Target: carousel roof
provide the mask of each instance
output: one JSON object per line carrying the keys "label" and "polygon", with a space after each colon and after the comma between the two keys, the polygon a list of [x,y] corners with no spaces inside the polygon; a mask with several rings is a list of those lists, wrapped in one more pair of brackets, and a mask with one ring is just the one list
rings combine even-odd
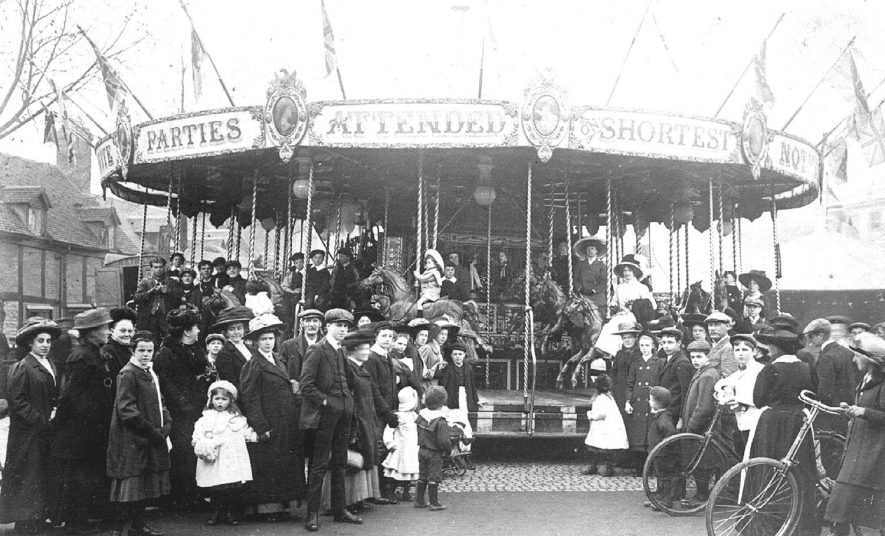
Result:
{"label": "carousel roof", "polygon": [[[188,216],[205,211],[216,226],[236,212],[243,226],[250,224],[253,180],[257,187],[256,211],[258,220],[286,212],[291,183],[313,177],[316,192],[311,208],[322,218],[342,196],[365,203],[373,221],[379,221],[386,208],[391,221],[412,229],[420,177],[432,203],[439,184],[442,219],[457,213],[459,227],[485,231],[486,210],[475,210],[473,191],[479,183],[494,186],[497,196],[494,206],[495,224],[503,229],[524,228],[529,168],[532,176],[532,210],[546,218],[551,201],[562,207],[567,191],[572,209],[596,224],[606,213],[609,180],[628,223],[635,221],[669,223],[673,202],[692,203],[697,229],[708,227],[711,183],[714,190],[714,217],[718,219],[720,191],[726,211],[734,207],[738,216],[754,219],[770,208],[773,195],[780,210],[809,204],[818,194],[820,155],[812,143],[769,129],[761,106],[748,105],[743,124],[723,120],[643,111],[571,105],[567,95],[551,80],[540,80],[526,90],[521,102],[437,99],[307,102],[305,90],[293,75],[283,72],[269,89],[266,105],[203,111],[132,125],[122,109],[115,133],[96,144],[103,186],[125,200],[165,206],[171,191],[172,209]],[[306,201],[294,200],[294,217],[304,215]]]}

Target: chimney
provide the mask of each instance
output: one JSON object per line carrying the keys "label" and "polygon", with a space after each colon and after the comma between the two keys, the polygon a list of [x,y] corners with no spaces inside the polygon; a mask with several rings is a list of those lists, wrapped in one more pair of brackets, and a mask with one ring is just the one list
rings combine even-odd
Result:
{"label": "chimney", "polygon": [[80,192],[87,195],[90,193],[92,158],[92,149],[89,144],[78,136],[70,135],[70,142],[71,150],[69,150],[69,145],[63,136],[59,136],[56,156],[57,162],[57,166],[69,176],[77,187]]}

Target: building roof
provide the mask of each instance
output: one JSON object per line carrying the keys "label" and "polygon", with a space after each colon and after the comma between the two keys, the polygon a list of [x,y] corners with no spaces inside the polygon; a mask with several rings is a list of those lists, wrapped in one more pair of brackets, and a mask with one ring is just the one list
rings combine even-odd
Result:
{"label": "building roof", "polygon": [[[29,160],[13,156],[0,154],[0,191],[10,189],[15,196],[39,189],[48,197],[51,207],[47,212],[47,238],[71,245],[93,249],[108,251],[107,244],[86,225],[85,220],[95,221],[94,215],[100,214],[102,218],[111,218],[119,232],[114,232],[115,248],[109,252],[128,254],[137,254],[138,247],[121,228],[116,214],[111,215],[106,211],[114,209],[105,205],[98,199],[79,190],[66,172],[53,165]],[[7,206],[0,204],[0,232],[39,237]]]}

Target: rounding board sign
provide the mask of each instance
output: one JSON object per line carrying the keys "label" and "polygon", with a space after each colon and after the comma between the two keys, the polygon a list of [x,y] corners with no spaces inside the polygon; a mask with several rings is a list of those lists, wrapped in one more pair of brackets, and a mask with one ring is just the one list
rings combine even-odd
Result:
{"label": "rounding board sign", "polygon": [[262,125],[257,116],[257,110],[250,108],[240,108],[220,111],[210,111],[193,113],[140,125],[137,130],[135,148],[135,163],[146,163],[209,156],[243,151],[264,146]]}
{"label": "rounding board sign", "polygon": [[351,101],[343,103],[314,103],[312,110],[308,144],[345,147],[351,146],[368,147],[495,147],[516,145],[519,126],[516,105],[492,101],[478,101],[436,100],[432,101]]}

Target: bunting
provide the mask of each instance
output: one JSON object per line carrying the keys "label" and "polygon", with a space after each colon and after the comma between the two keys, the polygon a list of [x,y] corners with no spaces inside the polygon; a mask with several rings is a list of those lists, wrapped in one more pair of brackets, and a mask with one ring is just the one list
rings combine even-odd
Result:
{"label": "bunting", "polygon": [[81,28],[81,32],[93,49],[98,63],[102,73],[110,109],[113,113],[115,109],[115,103],[122,103],[126,93],[126,88],[116,71],[109,63],[92,40],[91,40]]}
{"label": "bunting", "polygon": [[54,113],[50,111],[42,104],[45,119],[43,143],[51,143],[58,144],[58,140],[55,126]]}
{"label": "bunting", "polygon": [[755,91],[757,100],[765,106],[770,107],[774,105],[775,99],[774,95],[768,83],[766,73],[766,52],[767,40],[762,43],[759,53],[755,56],[753,61],[755,84]]}
{"label": "bunting", "polygon": [[198,100],[202,94],[203,77],[202,66],[204,59],[207,55],[205,50],[199,37],[194,29],[191,30],[191,53],[192,71],[194,98]]}
{"label": "bunting", "polygon": [[326,10],[324,0],[321,0],[321,4],[323,19],[323,31],[325,54],[326,77],[332,74],[337,68],[337,60],[333,30]]}
{"label": "bunting", "polygon": [[867,94],[862,83],[853,54],[849,51],[840,62],[836,71],[842,83],[836,86],[842,90],[844,98],[853,105],[853,110],[848,120],[848,134],[858,141],[868,166],[872,166],[885,162],[885,140],[883,136],[885,132],[885,122],[880,108],[871,110],[867,98]]}

